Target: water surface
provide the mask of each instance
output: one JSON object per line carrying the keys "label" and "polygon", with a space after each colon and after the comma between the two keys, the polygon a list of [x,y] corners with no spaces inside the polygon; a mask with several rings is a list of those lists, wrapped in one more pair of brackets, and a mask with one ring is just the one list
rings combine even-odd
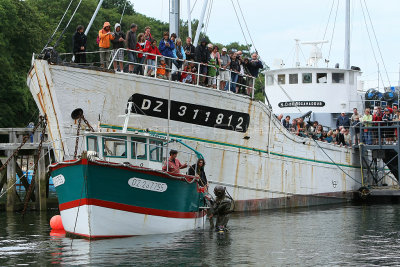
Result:
{"label": "water surface", "polygon": [[90,242],[85,240],[49,237],[49,220],[54,212],[42,214],[29,212],[22,221],[20,214],[0,212],[0,266],[33,265],[43,266],[52,264],[71,265],[109,266],[114,265],[125,266],[130,265],[143,266],[264,266],[299,265],[303,266],[386,265],[400,265],[400,244],[399,240],[400,226],[400,205],[378,205],[366,206],[346,205],[344,206],[327,206],[316,208],[309,208],[269,211],[246,214],[242,213],[233,215],[229,223],[231,232],[221,236],[209,231],[207,226],[203,229],[171,234],[94,241]]}

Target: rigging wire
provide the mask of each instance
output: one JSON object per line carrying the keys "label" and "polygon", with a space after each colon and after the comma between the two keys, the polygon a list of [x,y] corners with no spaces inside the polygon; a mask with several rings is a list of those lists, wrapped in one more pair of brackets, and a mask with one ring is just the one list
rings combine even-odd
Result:
{"label": "rigging wire", "polygon": [[339,1],[337,1],[336,13],[335,16],[333,28],[331,38],[329,50],[328,57],[329,60],[330,58],[330,56],[333,42],[334,32],[335,34],[336,23],[338,11],[339,5]]}
{"label": "rigging wire", "polygon": [[68,27],[73,18],[77,11],[82,1],[83,0],[80,0],[73,13],[71,16],[70,20],[68,22],[63,31],[57,40],[55,45],[54,46],[55,49],[58,45],[61,39]]}
{"label": "rigging wire", "polygon": [[242,8],[241,7],[239,3],[239,0],[236,0],[237,2],[238,7],[240,12],[242,16],[242,18],[246,27],[247,32],[254,48],[257,54],[258,54],[258,52],[256,48],[255,44],[252,38],[251,34],[247,25],[247,23],[243,14]]}
{"label": "rigging wire", "polygon": [[250,51],[250,48],[246,37],[239,17],[235,6],[233,0],[231,0],[232,5],[234,9],[238,22],[242,32],[242,34],[245,40],[247,48],[248,48],[248,51]]}
{"label": "rigging wire", "polygon": [[59,22],[56,28],[46,44],[42,50],[42,52],[45,50],[50,43],[51,42],[53,41],[54,37],[60,26],[62,21],[63,21],[63,20],[71,5],[74,0],[71,0],[68,6]]}
{"label": "rigging wire", "polygon": [[195,0],[195,2],[190,12],[191,15],[196,5],[197,1],[198,0]]}
{"label": "rigging wire", "polygon": [[366,11],[367,14],[371,25],[372,31],[374,35],[377,46],[381,59],[382,62],[384,67],[385,71],[389,84],[389,86],[391,86],[390,81],[387,70],[385,62],[383,58],[379,44],[374,28],[370,14],[365,0],[364,1],[364,3]]}
{"label": "rigging wire", "polygon": [[[330,20],[334,5],[335,1],[336,0],[333,0],[332,3],[328,18],[328,19],[325,29],[322,40],[325,40],[326,35]],[[321,44],[321,50],[322,48],[324,43]]]}
{"label": "rigging wire", "polygon": [[203,32],[204,34],[205,35],[208,29],[209,21],[211,14],[212,7],[213,3],[213,0],[211,0],[210,3],[210,5],[208,7],[206,21]]}
{"label": "rigging wire", "polygon": [[[370,44],[371,46],[371,50],[372,50],[375,62],[377,65],[378,67],[379,65],[379,63],[377,59],[373,45],[370,34],[366,18],[364,10],[364,6],[362,4],[362,0],[360,0],[361,8],[363,15],[364,21],[366,28],[369,39]],[[384,83],[382,75],[379,71],[378,74],[378,81],[379,83],[379,78],[381,79],[383,87],[384,85]]]}

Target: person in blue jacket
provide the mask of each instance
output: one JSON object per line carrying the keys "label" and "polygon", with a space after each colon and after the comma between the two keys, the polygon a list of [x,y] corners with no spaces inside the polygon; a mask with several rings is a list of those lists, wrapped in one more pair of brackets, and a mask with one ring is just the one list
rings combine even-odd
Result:
{"label": "person in blue jacket", "polygon": [[336,127],[338,130],[340,126],[342,126],[347,129],[350,127],[350,120],[348,116],[346,116],[346,112],[345,114],[344,110],[338,118],[336,123]]}
{"label": "person in blue jacket", "polygon": [[167,67],[167,74],[166,72],[167,77],[168,77],[171,70],[171,66],[172,60],[171,58],[175,58],[174,55],[175,45],[173,41],[169,38],[169,32],[164,32],[163,34],[163,38],[159,43],[159,50],[162,55],[166,57],[165,59]]}

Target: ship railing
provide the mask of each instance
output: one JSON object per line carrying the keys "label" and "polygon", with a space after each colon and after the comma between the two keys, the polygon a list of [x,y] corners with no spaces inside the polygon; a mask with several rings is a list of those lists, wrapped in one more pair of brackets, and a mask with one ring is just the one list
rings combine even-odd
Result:
{"label": "ship railing", "polygon": [[[158,65],[161,57],[172,63],[166,65],[166,70],[169,76],[165,76],[166,80],[174,80],[172,75],[176,73],[184,74],[192,76],[192,82],[185,83],[200,87],[207,87],[207,85],[201,84],[200,77],[208,78],[208,80],[215,81],[216,89],[226,92],[236,92],[236,87],[241,88],[245,88],[247,96],[248,94],[254,100],[255,88],[255,83],[256,77],[253,76],[232,71],[229,69],[224,69],[217,66],[217,69],[220,75],[214,76],[209,76],[200,72],[200,65],[204,68],[209,68],[208,64],[187,60],[179,59],[132,50],[124,48],[120,48],[115,53],[111,52],[114,50],[104,51],[99,51],[85,52],[79,53],[89,55],[94,59],[92,60],[87,60],[88,63],[76,63],[77,65],[88,66],[92,66],[102,64],[102,62],[96,60],[96,59],[100,53],[110,53],[110,58],[105,61],[105,69],[112,69],[115,62],[119,69],[119,62],[123,63],[125,67],[133,64],[134,68],[133,73],[125,73],[137,75],[140,66],[143,76],[151,77],[158,79],[157,74]],[[60,53],[58,56],[61,62],[65,62],[72,61],[73,53]],[[232,74],[243,77],[243,82],[241,83],[232,81]],[[183,69],[188,65],[194,66],[197,72],[188,72]],[[128,57],[128,53],[135,53],[135,63],[125,59]],[[221,72],[227,71],[229,79],[221,79]],[[124,60],[118,60],[117,57],[121,50],[124,52]],[[150,64],[147,59],[148,56],[155,57],[154,65]],[[144,60],[139,62],[139,55],[143,56]],[[178,69],[174,63],[178,63],[182,66]],[[221,89],[221,82],[225,82],[225,87]],[[148,75],[150,69],[152,69],[151,75]],[[212,88],[213,83],[209,83]],[[122,73],[125,70],[121,70]]]}
{"label": "ship railing", "polygon": [[364,145],[377,146],[384,146],[397,145],[398,139],[398,135],[400,131],[400,121],[373,121],[369,122],[359,123],[360,135],[360,140]]}
{"label": "ship railing", "polygon": [[[221,73],[221,71],[227,71],[230,78],[232,74],[240,76],[246,79],[246,84],[231,81],[231,78],[227,80],[222,80],[220,75],[214,76],[205,75],[200,72],[202,66],[207,68],[211,65],[193,61],[173,58],[161,55],[157,55],[124,48],[119,48],[113,55],[111,61],[108,65],[108,70],[113,67],[114,62],[121,62],[130,65],[134,65],[134,73],[138,72],[138,68],[142,68],[141,72],[144,76],[148,76],[149,69],[152,69],[151,77],[157,78],[157,74],[158,64],[161,58],[166,59],[166,64],[168,60],[169,62],[164,69],[168,72],[168,76],[165,78],[171,80],[174,73],[184,73],[188,75],[194,76],[194,80],[190,83],[201,87],[200,81],[200,77],[204,77],[215,81],[216,89],[227,91],[231,91],[232,84],[236,92],[236,87],[244,87],[251,92],[251,97],[254,98],[255,77],[248,75],[234,72],[229,69],[224,69],[217,66],[217,70]],[[134,62],[123,60],[123,61],[116,59],[120,51],[137,54]],[[196,72],[187,72],[182,68],[188,66],[189,64],[196,67]],[[147,64],[147,56],[155,57],[154,64]],[[224,88],[220,88],[220,82],[224,81],[228,85]],[[144,59],[140,62],[138,62],[139,56]],[[179,68],[174,64],[180,64]],[[214,84],[209,83],[209,87]]]}

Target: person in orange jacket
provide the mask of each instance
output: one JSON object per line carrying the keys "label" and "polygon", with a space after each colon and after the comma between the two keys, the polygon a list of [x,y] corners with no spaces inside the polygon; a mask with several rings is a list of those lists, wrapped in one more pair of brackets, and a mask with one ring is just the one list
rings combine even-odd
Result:
{"label": "person in orange jacket", "polygon": [[114,35],[111,31],[111,26],[109,22],[104,22],[103,27],[99,32],[98,37],[99,35],[99,40],[100,60],[101,66],[102,68],[106,67],[106,69],[109,65],[110,61],[110,52],[111,54],[110,45],[111,45],[110,41],[115,39]]}

